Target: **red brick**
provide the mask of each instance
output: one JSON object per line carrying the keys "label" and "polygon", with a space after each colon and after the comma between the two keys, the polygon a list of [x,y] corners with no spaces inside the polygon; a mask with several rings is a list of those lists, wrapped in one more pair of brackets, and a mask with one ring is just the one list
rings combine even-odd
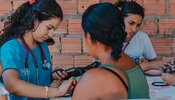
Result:
{"label": "red brick", "polygon": [[83,13],[89,6],[94,4],[99,3],[100,0],[79,0],[78,3],[78,14],[83,14]]}
{"label": "red brick", "polygon": [[68,34],[82,34],[81,21],[81,19],[68,19]]}
{"label": "red brick", "polygon": [[160,19],[159,24],[159,33],[162,34],[170,34],[175,33],[175,19]]}
{"label": "red brick", "polygon": [[76,15],[77,13],[77,0],[57,0],[58,3],[61,7],[63,11],[64,15]]}
{"label": "red brick", "polygon": [[61,38],[62,54],[63,53],[81,53],[81,39],[79,38]]}
{"label": "red brick", "polygon": [[72,68],[73,66],[73,56],[67,56],[57,55],[53,55],[53,69],[57,66],[61,66],[65,68]]}
{"label": "red brick", "polygon": [[14,0],[13,3],[13,9],[16,9],[24,3],[28,1],[29,0]]}
{"label": "red brick", "polygon": [[116,1],[117,0],[104,0],[101,2],[109,2],[114,4]]}
{"label": "red brick", "polygon": [[143,3],[145,10],[145,14],[148,15],[165,15],[165,10],[166,12],[165,7],[165,0],[144,0]]}
{"label": "red brick", "polygon": [[53,39],[56,45],[57,43],[57,45],[60,44],[60,38],[58,37],[53,37]]}
{"label": "red brick", "polygon": [[171,4],[175,4],[175,0],[169,0],[170,5]]}
{"label": "red brick", "polygon": [[4,18],[0,18],[0,35],[4,32],[2,31],[4,28]]}
{"label": "red brick", "polygon": [[168,14],[171,15],[175,15],[175,0],[169,0],[169,5],[167,9],[168,9]]}
{"label": "red brick", "polygon": [[13,8],[12,7],[11,1],[0,1],[0,16],[5,15],[7,13],[8,13],[12,12]]}
{"label": "red brick", "polygon": [[155,50],[157,54],[171,54],[172,53],[171,46],[171,39],[169,38],[151,38],[151,41],[153,45],[154,49]]}
{"label": "red brick", "polygon": [[[81,19],[68,19],[68,28],[81,28]],[[75,24],[78,24],[78,26],[73,25]]]}
{"label": "red brick", "polygon": [[143,6],[143,0],[133,0],[135,1],[142,6]]}
{"label": "red brick", "polygon": [[[4,23],[0,21],[0,32],[3,28],[4,30]],[[1,20],[1,19],[0,18],[0,20]]]}
{"label": "red brick", "polygon": [[67,33],[68,29],[67,31],[68,26],[68,22],[65,18],[58,27],[57,30],[55,30],[54,34],[67,34],[68,32]]}
{"label": "red brick", "polygon": [[88,53],[87,47],[84,39],[83,40],[83,53]]}
{"label": "red brick", "polygon": [[150,19],[145,19],[143,23],[143,25],[141,29],[142,31],[147,33],[149,35],[153,35],[158,33],[158,20]]}
{"label": "red brick", "polygon": [[82,35],[83,33],[82,29],[77,29],[79,28],[75,29],[68,29],[68,34],[78,34]]}
{"label": "red brick", "polygon": [[84,67],[88,65],[93,62],[93,58],[90,56],[74,56],[74,66],[77,67]]}
{"label": "red brick", "polygon": [[48,46],[49,48],[50,53],[59,53],[58,46],[56,44]]}
{"label": "red brick", "polygon": [[[175,38],[174,38],[172,43],[173,49],[173,54],[175,54]],[[174,60],[175,60],[175,59],[174,58]]]}
{"label": "red brick", "polygon": [[162,57],[162,60],[168,62],[171,60],[175,60],[175,57]]}
{"label": "red brick", "polygon": [[60,45],[60,38],[58,37],[53,37],[55,44],[53,45],[47,46],[49,47],[49,51],[52,53],[55,53],[60,54],[60,49],[61,49],[59,45]]}

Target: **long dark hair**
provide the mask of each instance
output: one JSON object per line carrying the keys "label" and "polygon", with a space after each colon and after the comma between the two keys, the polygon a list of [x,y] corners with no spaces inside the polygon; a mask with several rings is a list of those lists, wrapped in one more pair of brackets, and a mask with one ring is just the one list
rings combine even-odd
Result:
{"label": "long dark hair", "polygon": [[41,22],[45,20],[48,20],[54,17],[59,17],[62,21],[63,17],[63,13],[61,8],[58,3],[54,0],[36,0],[36,2],[32,4],[31,4],[28,2],[25,3],[18,8],[8,19],[5,23],[5,28],[3,29],[3,33],[0,37],[0,46],[4,45],[2,44],[11,39],[15,37],[20,37],[24,35],[26,30],[32,30],[34,27],[34,21],[39,20],[37,21]]}
{"label": "long dark hair", "polygon": [[144,14],[144,8],[136,2],[134,1],[121,1],[121,0],[117,2],[116,1],[115,5],[120,8],[121,8],[121,12],[123,17],[127,17],[129,13],[130,14],[135,14],[140,15],[143,19],[145,15]]}
{"label": "long dark hair", "polygon": [[127,33],[124,31],[125,29],[123,18],[118,8],[114,5],[110,3],[98,3],[100,4],[95,4],[89,7],[84,13],[82,19],[82,26],[85,33],[85,36],[89,33],[91,37],[92,40],[96,40],[99,41],[105,45],[110,46],[111,46],[112,50],[111,56],[112,55],[114,59],[119,59],[121,55],[123,44],[123,43],[125,40]]}

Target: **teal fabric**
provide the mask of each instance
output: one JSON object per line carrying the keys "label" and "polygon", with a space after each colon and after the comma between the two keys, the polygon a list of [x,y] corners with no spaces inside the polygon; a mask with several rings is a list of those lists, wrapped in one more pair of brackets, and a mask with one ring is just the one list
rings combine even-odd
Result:
{"label": "teal fabric", "polygon": [[115,68],[122,71],[127,76],[128,84],[128,99],[147,99],[151,98],[149,96],[149,87],[146,79],[143,72],[142,71],[139,65],[138,65],[131,69],[126,71],[120,67],[110,64],[106,64],[99,66],[102,67],[110,67]]}
{"label": "teal fabric", "polygon": [[[20,78],[21,80],[28,81],[27,75],[25,67],[26,51],[24,46],[15,38],[11,40],[10,40],[4,44],[3,45],[1,48],[1,58],[3,71],[10,69],[15,69],[19,72]],[[36,57],[38,62],[38,81],[40,86],[50,86],[51,80],[52,63],[51,62],[49,50],[46,43],[41,43],[42,47],[47,60],[51,65],[51,68],[49,69],[44,69],[42,66],[43,63],[40,50],[38,45],[35,49],[32,49],[32,51]],[[31,54],[29,52],[28,59],[28,63],[29,68],[28,68],[30,72],[29,77],[29,82],[33,84],[36,84],[37,80],[36,79],[36,68],[34,60]],[[10,100],[47,100],[45,99],[37,99],[35,98],[31,99],[14,95],[15,94],[10,94]]]}

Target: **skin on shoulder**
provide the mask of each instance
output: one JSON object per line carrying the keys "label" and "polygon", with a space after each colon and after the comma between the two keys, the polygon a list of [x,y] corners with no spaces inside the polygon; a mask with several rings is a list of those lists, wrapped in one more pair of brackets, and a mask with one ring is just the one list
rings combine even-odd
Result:
{"label": "skin on shoulder", "polygon": [[[82,100],[88,99],[86,100],[92,99],[90,100],[99,99],[106,99],[111,100],[117,97],[122,99],[127,98],[127,92],[124,86],[120,80],[113,74],[112,73],[105,70],[101,68],[95,68],[97,69],[92,69],[86,72],[81,78],[77,85],[76,85],[72,99],[75,100],[79,100],[84,99]],[[124,80],[126,81],[126,77],[120,70],[109,68],[115,71],[120,75],[121,75]]]}

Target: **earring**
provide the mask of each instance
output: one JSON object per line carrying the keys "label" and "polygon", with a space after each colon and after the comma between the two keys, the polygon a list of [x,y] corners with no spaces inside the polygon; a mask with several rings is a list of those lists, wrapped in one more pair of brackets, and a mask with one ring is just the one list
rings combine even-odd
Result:
{"label": "earring", "polygon": [[32,31],[33,32],[36,30],[33,28]]}

